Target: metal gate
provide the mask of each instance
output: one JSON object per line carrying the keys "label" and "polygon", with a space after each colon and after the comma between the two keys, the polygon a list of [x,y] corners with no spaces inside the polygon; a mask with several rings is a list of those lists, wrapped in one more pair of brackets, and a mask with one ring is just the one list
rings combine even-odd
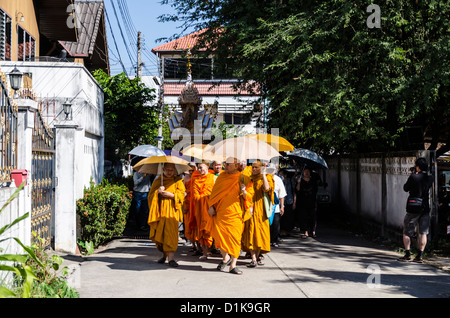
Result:
{"label": "metal gate", "polygon": [[13,105],[9,97],[7,88],[4,84],[6,80],[4,74],[0,73],[1,80],[0,81],[0,184],[2,186],[11,182],[11,172],[16,169],[17,163],[16,148],[17,150],[17,127],[18,115],[17,106]]}
{"label": "metal gate", "polygon": [[51,242],[51,237],[52,220],[54,208],[54,165],[55,143],[53,132],[45,125],[43,119],[39,110],[35,114],[35,121],[32,140],[32,169],[31,174],[32,184],[31,188],[32,192],[32,208],[31,225],[32,231],[36,233],[38,237],[42,238],[46,247],[50,246]]}

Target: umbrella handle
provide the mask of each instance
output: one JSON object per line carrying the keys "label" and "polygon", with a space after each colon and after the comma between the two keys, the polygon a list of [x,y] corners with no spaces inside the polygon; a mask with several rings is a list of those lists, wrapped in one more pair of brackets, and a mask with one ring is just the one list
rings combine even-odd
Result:
{"label": "umbrella handle", "polygon": [[300,179],[302,179],[303,173],[306,167],[306,164],[304,164],[302,170],[300,174]]}

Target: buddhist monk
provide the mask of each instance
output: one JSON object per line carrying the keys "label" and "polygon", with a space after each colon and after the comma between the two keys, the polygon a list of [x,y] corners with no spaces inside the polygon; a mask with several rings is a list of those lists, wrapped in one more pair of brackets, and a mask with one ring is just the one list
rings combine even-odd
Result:
{"label": "buddhist monk", "polygon": [[256,267],[257,265],[264,265],[263,254],[270,252],[270,224],[265,210],[264,201],[264,196],[266,193],[273,204],[274,198],[273,192],[274,190],[274,181],[272,176],[266,173],[266,167],[259,161],[254,161],[252,166],[247,168],[243,173],[245,174],[251,167],[251,174],[250,178],[253,185],[254,194],[253,195],[253,212],[250,219],[245,222],[243,235],[242,238],[242,249],[251,254],[251,262],[246,266],[251,267]]}
{"label": "buddhist monk", "polygon": [[213,174],[214,174],[215,178],[216,179],[223,170],[222,167],[222,163],[218,161],[213,161],[211,165],[211,169]]}
{"label": "buddhist monk", "polygon": [[[192,193],[192,187],[193,181],[197,175],[197,168],[195,164],[194,165],[190,165],[191,167],[187,174],[185,175],[184,179],[184,183],[186,190],[186,194],[184,203],[183,207],[184,217],[184,234],[186,239],[192,243],[192,249],[195,253],[197,249],[196,245],[198,234],[197,236],[197,231],[194,212],[193,210]],[[194,223],[194,227],[190,226]]]}
{"label": "buddhist monk", "polygon": [[242,271],[235,266],[241,250],[241,242],[244,219],[244,213],[248,207],[241,204],[242,198],[248,202],[252,201],[245,189],[241,190],[239,180],[240,172],[238,171],[239,163],[235,158],[228,158],[225,166],[225,171],[219,175],[212,190],[209,200],[209,208],[208,212],[212,217],[211,234],[215,241],[216,247],[220,249],[222,256],[222,260],[216,268],[220,270],[224,269],[226,265],[230,266],[229,272],[235,274],[242,274]]}
{"label": "buddhist monk", "polygon": [[198,164],[198,171],[200,175],[193,180],[193,185],[192,198],[194,207],[196,223],[198,232],[198,241],[201,246],[203,255],[200,256],[200,260],[206,260],[207,256],[211,254],[210,251],[213,241],[210,228],[208,227],[210,217],[208,213],[208,207],[209,209],[208,201],[215,182],[215,178],[214,174],[210,172],[208,163],[204,161]]}
{"label": "buddhist monk", "polygon": [[158,263],[164,263],[168,259],[169,266],[176,267],[179,265],[174,258],[178,245],[179,231],[179,222],[183,222],[183,204],[185,196],[185,187],[182,178],[176,175],[176,169],[174,164],[166,163],[163,167],[163,174],[153,182],[148,198],[149,204],[149,214],[148,223],[150,227],[150,238],[156,245],[159,251],[163,253],[162,258],[158,260]]}

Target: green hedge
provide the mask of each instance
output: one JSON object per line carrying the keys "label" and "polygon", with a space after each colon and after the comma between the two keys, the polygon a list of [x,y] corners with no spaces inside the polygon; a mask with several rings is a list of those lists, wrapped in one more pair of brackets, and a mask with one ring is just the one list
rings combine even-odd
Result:
{"label": "green hedge", "polygon": [[95,248],[106,243],[115,237],[121,237],[125,228],[131,202],[132,195],[127,186],[110,184],[105,178],[100,185],[96,185],[92,181],[90,187],[84,190],[84,194],[83,198],[77,201],[77,213],[80,218],[81,232],[81,241],[92,241]]}

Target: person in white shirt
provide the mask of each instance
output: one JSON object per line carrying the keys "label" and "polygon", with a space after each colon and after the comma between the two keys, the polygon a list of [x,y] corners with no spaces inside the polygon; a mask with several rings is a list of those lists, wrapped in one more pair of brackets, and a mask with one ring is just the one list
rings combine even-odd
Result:
{"label": "person in white shirt", "polygon": [[283,180],[277,174],[273,174],[275,184],[274,191],[279,200],[279,204],[276,205],[275,208],[274,218],[271,227],[271,245],[274,247],[278,247],[279,240],[280,236],[280,222],[281,218],[284,213],[284,200],[287,194],[286,191]]}

